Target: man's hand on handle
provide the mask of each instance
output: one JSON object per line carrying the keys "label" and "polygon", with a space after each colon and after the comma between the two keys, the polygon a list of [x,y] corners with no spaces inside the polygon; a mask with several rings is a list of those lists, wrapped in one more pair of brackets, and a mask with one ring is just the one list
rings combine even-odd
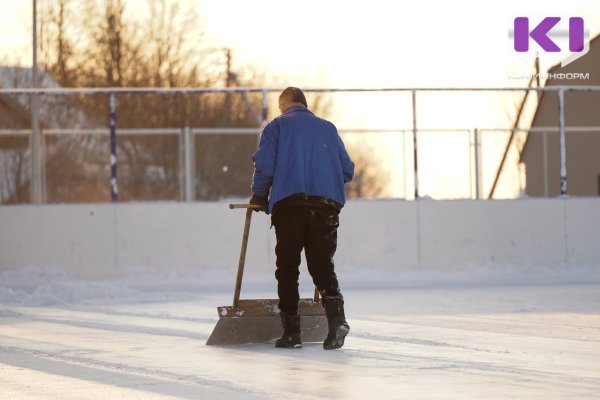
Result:
{"label": "man's hand on handle", "polygon": [[262,211],[266,213],[268,209],[268,200],[267,196],[261,196],[255,193],[254,192],[252,196],[248,203],[255,205],[260,206],[260,208],[255,208],[252,210],[257,212]]}

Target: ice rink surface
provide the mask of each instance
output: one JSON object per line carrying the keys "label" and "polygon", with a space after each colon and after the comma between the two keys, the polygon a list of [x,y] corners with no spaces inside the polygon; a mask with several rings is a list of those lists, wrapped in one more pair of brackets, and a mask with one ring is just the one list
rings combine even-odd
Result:
{"label": "ice rink surface", "polygon": [[[0,284],[0,399],[299,399],[405,399],[409,398],[480,399],[532,398],[545,399],[600,398],[600,283],[529,282],[479,283],[400,283],[366,284],[359,279],[347,285],[345,292],[348,320],[352,329],[343,348],[337,351],[324,351],[319,343],[307,343],[299,350],[276,349],[268,344],[227,347],[204,345],[217,320],[216,306],[231,303],[231,292],[227,286],[205,286],[192,284],[141,286],[131,282],[58,280],[10,287]],[[266,283],[245,288],[243,298],[273,297]]]}

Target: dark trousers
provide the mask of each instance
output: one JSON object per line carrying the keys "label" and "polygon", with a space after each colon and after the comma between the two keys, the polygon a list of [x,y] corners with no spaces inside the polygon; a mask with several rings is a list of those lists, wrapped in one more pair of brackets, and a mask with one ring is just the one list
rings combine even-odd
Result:
{"label": "dark trousers", "polygon": [[299,290],[298,290],[299,266],[301,262],[301,253],[304,248],[308,270],[316,286],[324,300],[343,300],[338,281],[334,268],[333,257],[337,247],[337,229],[339,225],[338,213],[335,209],[327,205],[285,205],[277,209],[272,218],[275,229],[277,242],[275,251],[277,268],[275,274],[278,284],[279,307],[281,311],[290,314],[298,313]]}

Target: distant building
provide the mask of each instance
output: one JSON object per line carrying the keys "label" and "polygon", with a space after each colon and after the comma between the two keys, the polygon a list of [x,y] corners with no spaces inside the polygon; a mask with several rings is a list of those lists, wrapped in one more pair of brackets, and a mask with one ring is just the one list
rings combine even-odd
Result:
{"label": "distant building", "polygon": [[[41,96],[38,108],[39,123],[42,128],[50,129],[88,127],[95,127],[100,125],[90,126],[89,119],[77,104],[73,104],[67,96]],[[31,125],[30,118],[30,96],[0,95],[0,130],[15,129],[30,129]],[[0,89],[31,88],[32,69],[20,67],[6,67],[0,66]],[[62,86],[43,70],[38,69],[36,88],[59,88]]]}
{"label": "distant building", "polygon": [[[30,102],[28,96],[12,96],[2,95],[0,98],[0,130],[13,129],[30,129]],[[32,68],[12,67],[4,67],[0,66],[0,89],[27,88],[31,88]],[[61,87],[53,78],[42,70],[38,70],[38,87],[51,88]],[[44,113],[40,113],[41,121],[42,125],[49,125],[48,116]]]}
{"label": "distant building", "polygon": [[[598,127],[595,132],[580,132],[566,129],[567,181],[567,191],[570,196],[600,196],[600,92],[588,93],[572,93],[565,93],[565,127]],[[531,196],[547,196],[552,197],[560,195],[560,154],[559,135],[557,131],[549,133],[529,133],[521,155],[521,160],[526,166],[526,195]],[[548,74],[560,74],[579,73],[589,73],[589,79],[552,79],[551,75],[546,83],[546,87],[564,85],[573,86],[577,85],[590,86],[600,86],[600,35],[591,40],[589,53],[563,68],[559,64],[549,69]],[[531,126],[535,129],[545,127],[557,128],[559,123],[558,98],[557,93],[545,92],[541,95]]]}

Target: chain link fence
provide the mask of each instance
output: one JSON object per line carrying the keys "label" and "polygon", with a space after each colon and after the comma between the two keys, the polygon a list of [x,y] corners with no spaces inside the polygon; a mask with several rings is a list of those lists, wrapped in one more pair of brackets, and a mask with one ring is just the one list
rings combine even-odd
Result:
{"label": "chain link fence", "polygon": [[[25,203],[70,203],[124,201],[209,201],[249,196],[253,168],[251,156],[256,148],[262,126],[274,115],[277,90],[256,88],[227,89],[0,89],[0,202],[4,204]],[[531,128],[467,127],[430,128],[426,122],[430,117],[419,99],[440,92],[451,94],[537,90],[559,94],[566,92],[600,92],[598,87],[554,87],[514,89],[308,89],[310,107],[327,118],[331,104],[348,102],[348,98],[367,98],[372,105],[380,94],[391,109],[398,103],[398,116],[391,116],[405,125],[401,128],[382,128],[381,110],[371,110],[365,105],[363,127],[344,126],[345,117],[335,118],[339,130],[357,167],[356,179],[348,188],[349,197],[461,199],[510,198],[527,196],[600,195],[600,127],[566,126],[564,97],[556,108],[556,126],[535,126]],[[566,170],[572,190],[566,193]]]}

